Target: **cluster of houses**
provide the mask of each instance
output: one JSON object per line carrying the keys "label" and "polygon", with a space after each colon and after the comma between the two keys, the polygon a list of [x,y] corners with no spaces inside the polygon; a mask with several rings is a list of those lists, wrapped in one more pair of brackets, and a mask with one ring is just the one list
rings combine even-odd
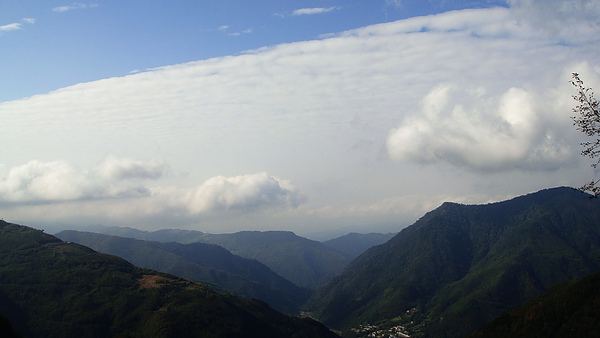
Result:
{"label": "cluster of houses", "polygon": [[386,329],[382,329],[375,325],[367,324],[365,325],[359,325],[359,327],[350,329],[354,332],[364,337],[375,338],[411,338],[404,326],[396,326]]}

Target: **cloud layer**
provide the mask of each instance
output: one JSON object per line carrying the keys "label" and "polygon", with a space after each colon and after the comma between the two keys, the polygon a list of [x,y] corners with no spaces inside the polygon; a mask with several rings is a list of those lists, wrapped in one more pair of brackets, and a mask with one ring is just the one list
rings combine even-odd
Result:
{"label": "cloud layer", "polygon": [[[585,20],[578,20],[578,14],[556,1],[555,6],[543,6],[541,1],[512,1],[513,8],[464,10],[370,26],[329,36],[322,39],[267,47],[230,56],[151,69],[135,74],[76,85],[21,100],[0,103],[4,129],[0,143],[20,146],[0,148],[0,154],[5,170],[0,181],[0,200],[10,206],[2,210],[17,218],[48,214],[52,202],[59,201],[63,212],[68,209],[87,221],[114,223],[126,218],[129,225],[179,220],[178,225],[193,226],[205,221],[207,215],[237,215],[236,223],[210,219],[226,231],[248,228],[244,222],[282,226],[322,227],[326,219],[329,226],[410,220],[421,216],[423,209],[451,197],[475,204],[559,185],[576,185],[580,176],[590,174],[587,164],[578,159],[580,137],[569,118],[573,104],[570,72],[579,72],[589,86],[600,88],[599,35],[593,20],[600,18],[595,3],[584,1],[566,1],[585,10]],[[572,23],[568,29],[553,35],[552,28],[562,20]],[[548,18],[542,26],[536,18]]]}

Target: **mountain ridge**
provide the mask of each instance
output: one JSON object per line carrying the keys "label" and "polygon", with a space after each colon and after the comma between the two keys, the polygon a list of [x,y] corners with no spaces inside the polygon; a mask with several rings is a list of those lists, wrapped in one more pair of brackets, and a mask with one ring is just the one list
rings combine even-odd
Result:
{"label": "mountain ridge", "polygon": [[449,202],[428,213],[386,243],[368,250],[348,265],[342,274],[317,291],[308,305],[314,315],[328,325],[346,331],[360,324],[387,321],[389,325],[396,323],[420,323],[411,328],[414,332],[439,337],[457,337],[468,334],[502,313],[520,304],[559,282],[584,276],[600,268],[595,258],[600,256],[600,209],[596,201],[570,188],[562,187],[544,190],[510,200],[483,205],[465,205]]}

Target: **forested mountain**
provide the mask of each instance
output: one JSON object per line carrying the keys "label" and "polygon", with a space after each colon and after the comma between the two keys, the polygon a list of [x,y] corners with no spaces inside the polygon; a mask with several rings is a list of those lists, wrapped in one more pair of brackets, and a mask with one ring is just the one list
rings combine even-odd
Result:
{"label": "forested mountain", "polygon": [[236,255],[246,258],[254,259],[264,264],[279,275],[299,286],[314,289],[324,284],[341,272],[348,263],[352,260],[351,256],[342,253],[329,247],[322,243],[308,239],[287,231],[245,231],[229,234],[209,234],[198,231],[167,229],[151,232],[142,231],[130,228],[108,227],[97,226],[91,229],[95,232],[133,238],[158,241],[171,241],[183,243],[199,242],[220,245]]}
{"label": "forested mountain", "polygon": [[570,188],[554,188],[506,201],[485,205],[465,205],[446,203],[427,214],[386,243],[370,249],[351,263],[341,274],[317,292],[310,302],[310,308],[315,316],[331,327],[352,333],[350,329],[366,323],[388,326],[403,325],[414,336],[447,337],[461,337],[473,332],[503,313],[518,306],[557,283],[585,276],[600,269],[597,259],[600,255],[600,202]]}
{"label": "forested mountain", "polygon": [[291,282],[281,277],[258,261],[244,258],[234,255],[222,247],[213,244],[197,243],[184,244],[172,242],[164,243],[86,232],[73,231],[69,230],[55,234],[58,238],[84,245],[100,252],[118,256],[137,266],[173,274],[183,278],[210,283],[245,297],[260,299],[280,311],[293,314],[298,314],[301,307],[312,294],[311,290],[298,287]]}
{"label": "forested mountain", "polygon": [[503,338],[507,337],[516,338],[568,337],[589,338],[600,336],[600,273],[594,273],[582,279],[562,283],[553,287],[539,296],[527,302],[518,308],[503,315],[469,337],[474,338]]}
{"label": "forested mountain", "polygon": [[[5,317],[19,333],[29,337],[230,337],[238,336],[251,337],[335,337],[333,333],[319,323],[307,318],[297,318],[279,313],[261,301],[245,299],[241,297],[214,291],[205,285],[151,270],[138,268],[118,257],[99,253],[78,244],[64,242],[39,230],[0,221],[0,317]],[[2,324],[3,330],[8,326]]]}
{"label": "forested mountain", "polygon": [[397,233],[370,233],[366,234],[354,233],[350,233],[330,240],[321,242],[329,247],[345,254],[352,258],[356,258],[370,248],[374,246],[382,244],[394,237]]}

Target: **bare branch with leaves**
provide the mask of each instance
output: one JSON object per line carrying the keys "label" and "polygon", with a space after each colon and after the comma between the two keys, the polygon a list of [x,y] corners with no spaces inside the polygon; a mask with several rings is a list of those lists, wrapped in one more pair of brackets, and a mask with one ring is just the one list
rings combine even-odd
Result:
{"label": "bare branch with leaves", "polygon": [[[578,115],[572,117],[574,124],[578,130],[590,137],[596,137],[596,140],[580,143],[585,148],[581,151],[581,155],[598,160],[590,166],[597,168],[600,164],[600,122],[599,101],[595,98],[592,89],[584,86],[583,82],[580,78],[578,73],[572,73],[572,80],[570,81],[577,90],[577,94],[572,97],[579,103],[572,111]],[[600,179],[593,180],[578,189],[590,193],[595,197],[600,196],[600,186],[599,188]]]}

